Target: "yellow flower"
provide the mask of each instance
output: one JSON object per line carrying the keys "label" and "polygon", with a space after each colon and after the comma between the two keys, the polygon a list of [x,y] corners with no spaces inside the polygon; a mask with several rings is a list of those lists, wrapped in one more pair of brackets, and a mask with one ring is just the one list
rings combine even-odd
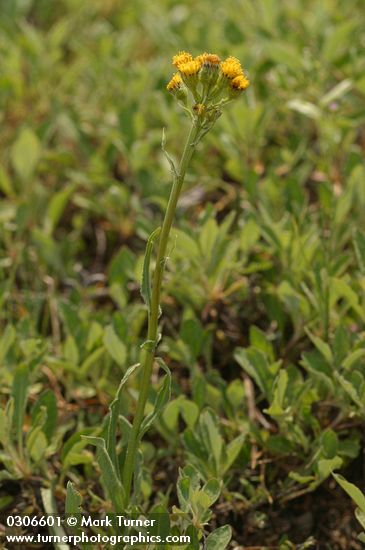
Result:
{"label": "yellow flower", "polygon": [[172,64],[176,67],[179,68],[180,65],[188,62],[193,60],[193,58],[191,54],[187,52],[183,51],[182,51],[177,54],[178,55],[173,56],[172,60]]}
{"label": "yellow flower", "polygon": [[179,74],[177,73],[175,73],[172,77],[167,86],[166,85],[167,90],[171,92],[176,90],[181,87],[182,83],[182,80]]}
{"label": "yellow flower", "polygon": [[220,59],[218,55],[205,52],[194,59],[201,64],[201,70],[199,76],[200,80],[203,84],[205,93],[216,83],[219,73]]}
{"label": "yellow flower", "polygon": [[200,62],[196,60],[193,60],[180,64],[178,68],[181,75],[186,76],[190,76],[197,75],[201,67],[201,66]]}
{"label": "yellow flower", "polygon": [[222,74],[227,78],[231,80],[239,76],[243,76],[243,73],[241,65],[238,59],[234,57],[228,57],[227,59],[222,62],[220,66]]}
{"label": "yellow flower", "polygon": [[182,102],[186,105],[187,101],[187,90],[183,82],[179,73],[175,73],[169,82],[166,87],[168,91],[174,95],[178,100]]}
{"label": "yellow flower", "polygon": [[248,79],[243,75],[239,75],[234,78],[233,79],[230,84],[233,90],[242,91],[244,91],[248,87],[250,83]]}
{"label": "yellow flower", "polygon": [[201,65],[214,66],[219,66],[220,62],[220,59],[218,55],[214,54],[206,53],[206,52],[196,57],[195,60],[199,62]]}
{"label": "yellow flower", "polygon": [[195,99],[197,99],[196,90],[199,80],[198,76],[201,66],[199,62],[195,60],[193,60],[179,65],[179,72],[182,79],[184,83],[190,90],[193,94]]}

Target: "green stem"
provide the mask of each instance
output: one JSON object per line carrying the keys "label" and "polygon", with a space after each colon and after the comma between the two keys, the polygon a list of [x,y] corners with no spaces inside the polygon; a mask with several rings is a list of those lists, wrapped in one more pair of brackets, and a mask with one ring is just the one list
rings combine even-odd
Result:
{"label": "green stem", "polygon": [[[187,138],[177,174],[174,179],[159,239],[156,262],[152,285],[151,305],[148,320],[148,331],[147,340],[157,343],[158,335],[158,323],[160,304],[162,280],[166,258],[166,253],[169,236],[178,200],[184,180],[186,171],[195,148],[198,135],[201,127],[199,118],[194,120]],[[152,371],[155,354],[155,346],[150,349],[142,350],[141,364],[142,368],[142,377],[137,406],[129,439],[123,471],[123,484],[126,496],[126,507],[129,504],[136,454],[138,448],[140,427],[144,417],[144,413],[149,391]]]}

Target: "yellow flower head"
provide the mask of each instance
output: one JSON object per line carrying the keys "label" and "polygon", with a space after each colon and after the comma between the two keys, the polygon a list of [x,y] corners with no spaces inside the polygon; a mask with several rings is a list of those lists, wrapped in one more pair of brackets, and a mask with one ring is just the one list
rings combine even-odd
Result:
{"label": "yellow flower head", "polygon": [[213,87],[216,82],[219,74],[220,59],[218,55],[205,52],[194,59],[201,64],[201,70],[199,76],[200,80],[204,87],[205,92]]}
{"label": "yellow flower head", "polygon": [[221,67],[222,74],[227,78],[231,80],[239,76],[243,76],[243,73],[241,65],[238,59],[234,57],[228,57],[227,59],[222,62],[221,63],[220,67]]}
{"label": "yellow flower head", "polygon": [[214,54],[206,53],[206,52],[196,57],[195,60],[198,61],[201,65],[205,65],[213,67],[215,66],[218,67],[220,63],[220,59],[218,55]]}
{"label": "yellow flower head", "polygon": [[173,56],[172,61],[172,63],[175,67],[180,68],[180,65],[188,62],[193,60],[193,58],[191,54],[187,52],[183,51],[182,51],[177,54],[178,55]]}
{"label": "yellow flower head", "polygon": [[179,73],[175,73],[169,82],[166,87],[169,92],[173,95],[181,102],[185,104],[187,103],[187,90],[185,86]]}
{"label": "yellow flower head", "polygon": [[248,87],[250,83],[248,79],[243,75],[239,75],[234,78],[233,79],[230,84],[233,90],[242,91],[244,91]]}
{"label": "yellow flower head", "polygon": [[190,76],[197,75],[201,67],[201,66],[200,62],[196,60],[192,60],[181,64],[179,66],[179,72],[184,76]]}
{"label": "yellow flower head", "polygon": [[168,89],[167,90],[171,92],[176,90],[182,86],[182,80],[179,74],[177,73],[175,73],[169,82],[166,87]]}

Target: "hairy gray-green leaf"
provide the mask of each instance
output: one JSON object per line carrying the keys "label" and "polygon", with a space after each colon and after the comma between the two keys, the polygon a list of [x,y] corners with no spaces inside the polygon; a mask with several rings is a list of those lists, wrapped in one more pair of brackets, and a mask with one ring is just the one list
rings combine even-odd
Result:
{"label": "hairy gray-green leaf", "polygon": [[232,535],[232,530],[229,525],[225,525],[216,529],[211,533],[207,537],[205,546],[205,550],[225,550],[230,542]]}
{"label": "hairy gray-green leaf", "polygon": [[90,444],[93,445],[97,448],[97,459],[101,472],[103,481],[109,497],[113,504],[115,513],[123,513],[125,498],[125,492],[123,487],[117,474],[112,461],[107,451],[104,439],[100,437],[86,436],[80,436]]}

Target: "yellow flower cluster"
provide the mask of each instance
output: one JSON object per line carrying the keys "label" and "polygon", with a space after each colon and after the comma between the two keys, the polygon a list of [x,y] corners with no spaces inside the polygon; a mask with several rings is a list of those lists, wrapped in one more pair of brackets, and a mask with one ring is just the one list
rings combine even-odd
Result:
{"label": "yellow flower cluster", "polygon": [[238,59],[234,57],[229,57],[222,61],[218,55],[206,52],[195,57],[185,51],[181,51],[173,57],[172,62],[178,71],[167,85],[167,89],[186,104],[189,89],[193,94],[196,104],[212,104],[218,101],[220,105],[235,98],[249,86],[249,81],[245,75],[240,63]]}

